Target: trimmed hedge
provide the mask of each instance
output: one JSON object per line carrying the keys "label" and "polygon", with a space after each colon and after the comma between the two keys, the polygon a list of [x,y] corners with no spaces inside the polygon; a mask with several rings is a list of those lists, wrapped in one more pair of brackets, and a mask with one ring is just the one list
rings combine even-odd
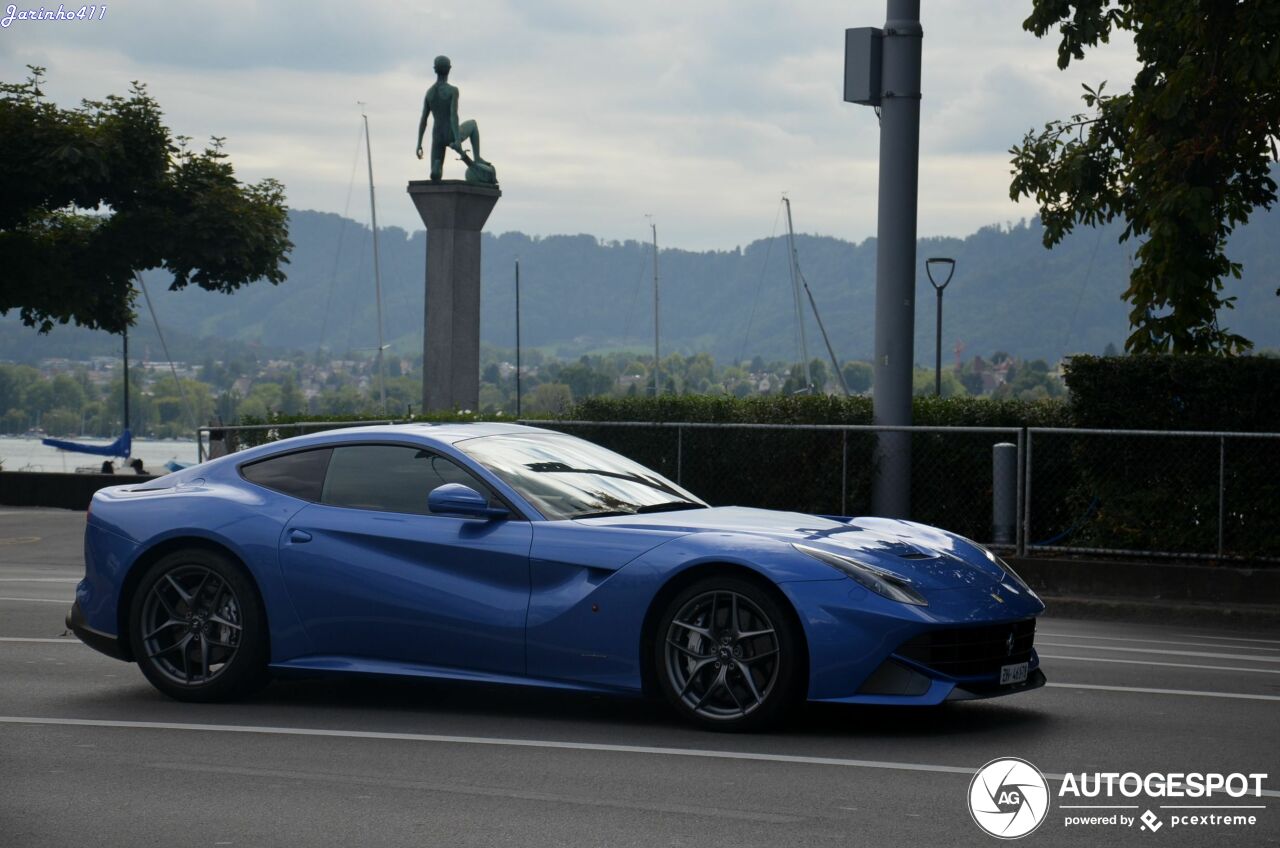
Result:
{"label": "trimmed hedge", "polygon": [[[1075,528],[1059,545],[1216,554],[1219,544],[1219,477],[1221,464],[1223,494],[1221,540],[1225,554],[1280,557],[1280,439],[1069,434],[1038,436],[1033,445],[1032,543],[1047,541]],[[1146,355],[1118,357],[1076,356],[1068,362],[1065,377],[1072,396],[1072,419],[1079,428],[1280,432],[1280,358]]]}
{"label": "trimmed hedge", "polygon": [[[601,443],[667,475],[714,504],[737,504],[829,514],[869,514],[874,434],[791,430],[720,429],[567,425],[558,421],[816,424],[871,424],[871,398],[826,396],[758,397],[665,396],[654,398],[590,398],[544,424]],[[1033,440],[1030,544],[1212,554],[1218,550],[1218,440],[1182,436],[1146,437],[1117,435],[1043,434]],[[913,423],[922,426],[1038,427],[1276,432],[1280,427],[1280,360],[1256,357],[1224,358],[1174,356],[1076,357],[1065,366],[1070,402],[921,397],[913,399]],[[1003,439],[998,434],[912,433],[912,517],[982,540],[991,538],[992,444]],[[1227,439],[1221,444],[1225,483],[1223,545],[1226,555],[1280,558],[1280,439]],[[280,424],[279,431],[249,431],[240,442],[246,445],[297,434],[291,423],[316,417],[274,415],[265,423]],[[434,415],[413,420],[464,421],[493,420],[502,416]]]}
{"label": "trimmed hedge", "polygon": [[[713,504],[736,504],[828,514],[869,514],[876,438],[875,433],[734,429],[673,428],[561,425],[562,429],[611,448],[674,479]],[[911,433],[913,517],[979,539],[991,539],[992,445],[1015,439],[1014,433]],[[591,398],[572,407],[561,418],[582,421],[619,422],[629,421],[854,425],[872,424],[870,397],[807,396],[746,398],[671,396],[659,398]],[[1069,407],[1063,402],[920,397],[912,402],[915,425],[947,427],[985,427],[1070,426]]]}
{"label": "trimmed hedge", "polygon": [[1280,358],[1153,355],[1106,357],[1078,355],[1066,361],[1063,375],[1070,392],[1073,426],[1092,428],[1280,432]]}
{"label": "trimmed hedge", "polygon": [[[641,421],[868,425],[872,423],[872,402],[870,397],[810,396],[767,396],[743,398],[709,396],[673,395],[657,398],[590,398],[577,403],[559,417],[563,419],[599,421]],[[994,400],[968,397],[956,398],[915,397],[913,401],[913,423],[922,426],[949,426],[1036,427],[1073,426],[1069,405],[1061,401]]]}

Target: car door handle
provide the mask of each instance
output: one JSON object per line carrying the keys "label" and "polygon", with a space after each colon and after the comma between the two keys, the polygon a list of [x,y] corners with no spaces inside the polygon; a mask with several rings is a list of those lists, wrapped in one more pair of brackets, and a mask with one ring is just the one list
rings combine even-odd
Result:
{"label": "car door handle", "polygon": [[309,542],[312,538],[311,534],[303,530],[297,529],[291,530],[289,538],[292,543],[302,543]]}

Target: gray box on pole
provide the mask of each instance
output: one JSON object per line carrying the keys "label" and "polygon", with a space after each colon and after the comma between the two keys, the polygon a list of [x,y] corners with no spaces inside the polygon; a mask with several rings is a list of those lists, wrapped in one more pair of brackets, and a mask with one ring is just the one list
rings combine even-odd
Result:
{"label": "gray box on pole", "polygon": [[424,337],[423,412],[479,409],[479,390],[481,231],[502,192],[496,188],[459,181],[437,180],[410,181],[407,189],[427,229]]}
{"label": "gray box on pole", "polygon": [[[912,423],[912,394],[916,256],[921,59],[922,31],[919,20],[920,0],[889,0],[881,44],[882,54],[878,205],[877,263],[874,350],[873,421],[877,425],[906,426]],[[871,506],[875,515],[904,518],[910,516],[911,444],[909,432],[881,432],[877,442]]]}
{"label": "gray box on pole", "polygon": [[880,29],[868,27],[846,29],[844,101],[865,105],[879,106],[881,102],[881,66],[882,62],[881,41],[883,33]]}
{"label": "gray box on pole", "polygon": [[1015,545],[1018,513],[1017,493],[1018,473],[1018,447],[1011,443],[998,443],[993,446],[992,471],[993,475],[992,498],[993,518],[992,537],[995,544],[1008,545]]}

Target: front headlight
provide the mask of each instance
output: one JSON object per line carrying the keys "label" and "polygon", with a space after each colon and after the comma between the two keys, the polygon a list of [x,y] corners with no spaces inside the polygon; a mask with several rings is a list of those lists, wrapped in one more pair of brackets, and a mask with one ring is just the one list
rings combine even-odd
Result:
{"label": "front headlight", "polygon": [[999,556],[981,544],[974,542],[973,544],[994,564],[1005,572],[1009,579],[1019,588],[1026,592],[1032,597],[1039,599],[1034,591],[1014,570],[1010,565]]}
{"label": "front headlight", "polygon": [[805,545],[793,543],[795,549],[820,561],[840,571],[866,588],[892,600],[913,605],[926,606],[928,602],[919,591],[914,588],[908,578],[857,561],[850,558]]}

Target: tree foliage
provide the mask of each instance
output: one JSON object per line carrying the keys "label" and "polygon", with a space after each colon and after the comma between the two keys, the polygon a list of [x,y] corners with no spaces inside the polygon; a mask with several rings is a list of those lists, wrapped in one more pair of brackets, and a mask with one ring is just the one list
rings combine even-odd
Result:
{"label": "tree foliage", "polygon": [[1118,218],[1126,223],[1120,239],[1137,238],[1136,262],[1124,297],[1131,307],[1126,351],[1235,354],[1252,347],[1249,341],[1219,325],[1219,310],[1232,307],[1234,298],[1222,296],[1224,279],[1241,277],[1242,266],[1225,255],[1226,239],[1259,206],[1270,208],[1277,195],[1269,164],[1276,158],[1275,138],[1280,129],[1280,5],[1272,0],[1163,0],[1157,4],[1130,0],[1033,0],[1034,10],[1023,26],[1038,37],[1059,30],[1058,66],[1063,69],[1118,31],[1133,32],[1140,68],[1129,91],[1115,95],[1086,85],[1082,99],[1089,112],[1051,122],[1013,147],[1011,198],[1031,197],[1039,204],[1047,248],[1057,244],[1077,224],[1094,225]]}
{"label": "tree foliage", "polygon": [[0,144],[6,155],[0,174],[0,315],[17,308],[24,322],[46,332],[59,322],[121,332],[132,322],[133,273],[162,266],[172,274],[171,290],[193,284],[210,291],[231,292],[257,279],[282,282],[289,243],[283,185],[269,178],[248,186],[238,182],[218,137],[200,152],[190,149],[186,137],[174,137],[163,123],[161,109],[140,83],[134,82],[127,97],[112,95],[104,101],[85,100],[78,108],[64,109],[46,99],[41,89],[43,68],[31,67],[31,76],[23,83],[0,83]]}

